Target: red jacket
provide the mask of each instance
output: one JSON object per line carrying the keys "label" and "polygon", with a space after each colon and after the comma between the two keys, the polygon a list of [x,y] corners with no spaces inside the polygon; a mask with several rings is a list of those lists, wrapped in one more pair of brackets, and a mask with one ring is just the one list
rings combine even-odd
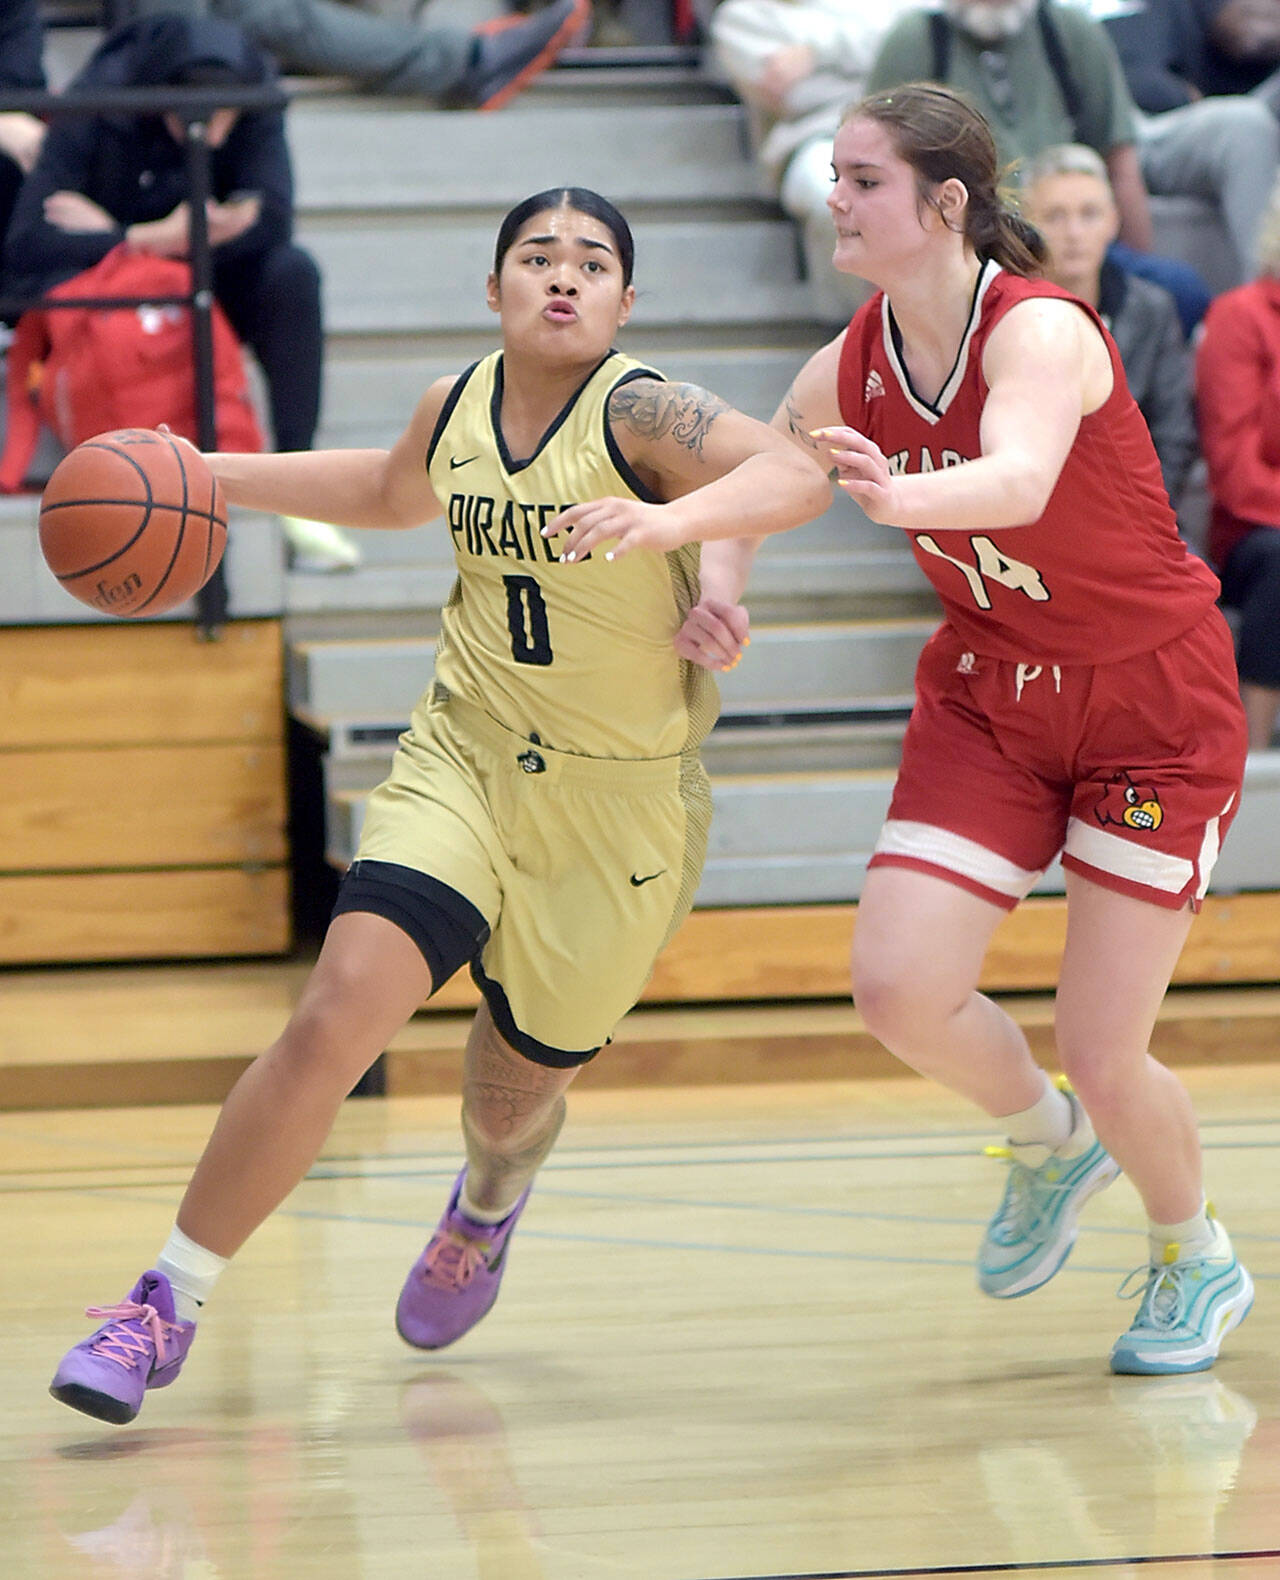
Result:
{"label": "red jacket", "polygon": [[1217,297],[1209,308],[1196,358],[1196,395],[1201,444],[1207,462],[1213,506],[1208,544],[1211,557],[1220,567],[1236,543],[1258,524],[1280,528],[1280,279],[1264,277]]}

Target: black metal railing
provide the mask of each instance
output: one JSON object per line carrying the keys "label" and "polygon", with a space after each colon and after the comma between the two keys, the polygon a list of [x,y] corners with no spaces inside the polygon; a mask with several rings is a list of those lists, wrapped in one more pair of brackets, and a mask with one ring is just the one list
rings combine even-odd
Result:
{"label": "black metal railing", "polygon": [[[190,309],[198,446],[211,452],[217,448],[212,325],[212,251],[209,240],[206,206],[211,196],[210,153],[206,135],[209,116],[217,109],[260,110],[283,109],[289,97],[278,83],[266,85],[223,85],[76,89],[57,94],[34,90],[0,90],[0,111],[24,111],[43,119],[91,114],[175,115],[183,124],[190,216],[190,293],[173,296],[61,297],[0,295],[0,314],[11,317],[29,309],[110,308],[174,305]],[[227,617],[228,601],[225,574],[221,565],[196,598],[197,625],[203,637],[214,637]]]}

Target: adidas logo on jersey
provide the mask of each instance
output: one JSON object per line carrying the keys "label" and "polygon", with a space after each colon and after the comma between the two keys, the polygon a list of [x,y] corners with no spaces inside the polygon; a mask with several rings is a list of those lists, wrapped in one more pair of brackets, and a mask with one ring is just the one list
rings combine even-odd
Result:
{"label": "adidas logo on jersey", "polygon": [[878,370],[873,369],[868,376],[864,388],[864,400],[868,401],[874,398],[886,394],[882,378]]}

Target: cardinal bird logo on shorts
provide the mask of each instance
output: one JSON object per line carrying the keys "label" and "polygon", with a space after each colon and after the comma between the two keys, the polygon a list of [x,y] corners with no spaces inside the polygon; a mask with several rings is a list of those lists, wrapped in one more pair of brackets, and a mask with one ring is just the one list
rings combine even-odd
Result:
{"label": "cardinal bird logo on shorts", "polygon": [[1113,776],[1106,784],[1103,795],[1094,812],[1100,824],[1116,824],[1142,832],[1150,832],[1159,828],[1163,820],[1163,811],[1154,787],[1136,782],[1128,772],[1122,771]]}

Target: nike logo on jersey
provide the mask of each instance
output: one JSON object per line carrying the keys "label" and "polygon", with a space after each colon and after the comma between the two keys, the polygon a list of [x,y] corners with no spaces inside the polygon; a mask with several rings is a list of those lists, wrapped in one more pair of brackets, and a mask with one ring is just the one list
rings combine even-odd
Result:
{"label": "nike logo on jersey", "polygon": [[635,887],[639,887],[650,882],[663,875],[667,869],[661,869],[657,872],[644,876],[632,874],[630,878],[631,885]]}
{"label": "nike logo on jersey", "polygon": [[474,455],[473,456],[460,459],[455,457],[450,457],[449,463],[451,471],[472,463],[478,457]]}
{"label": "nike logo on jersey", "polygon": [[868,376],[864,388],[864,400],[867,401],[885,394],[885,390],[882,378],[878,370],[872,369]]}

